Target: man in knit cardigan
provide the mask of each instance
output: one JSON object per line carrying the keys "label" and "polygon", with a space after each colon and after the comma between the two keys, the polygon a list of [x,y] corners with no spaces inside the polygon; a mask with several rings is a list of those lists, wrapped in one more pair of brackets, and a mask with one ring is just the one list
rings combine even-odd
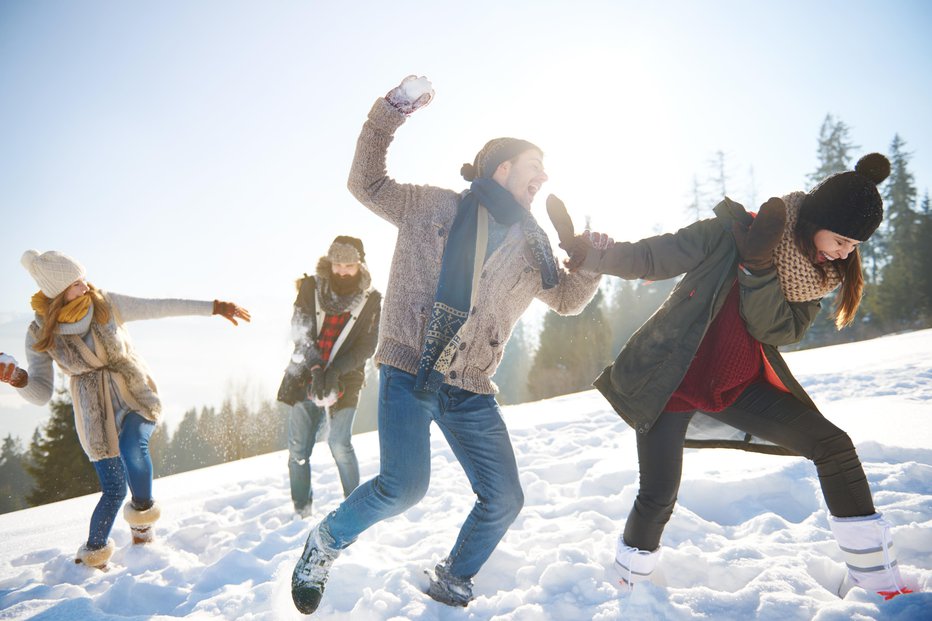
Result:
{"label": "man in knit cardigan", "polygon": [[386,154],[394,133],[408,116],[433,98],[429,81],[411,76],[374,104],[360,134],[349,178],[349,189],[367,208],[395,225],[399,231],[384,301],[375,361],[380,365],[379,429],[380,441],[380,474],[355,490],[338,508],[313,529],[292,577],[292,595],[298,609],[307,615],[317,609],[334,558],[367,528],[416,504],[427,491],[430,473],[429,423],[436,422],[469,479],[477,500],[448,556],[430,574],[429,596],[448,605],[465,606],[472,598],[472,581],[523,506],[523,497],[510,438],[494,395],[497,389],[492,380],[513,327],[535,297],[561,314],[579,314],[595,294],[600,277],[585,271],[570,274],[557,267],[547,238],[530,213],[531,202],[545,180],[542,151],[527,141],[501,137],[490,141],[462,171],[471,188],[462,192],[430,186],[397,183],[386,174]]}

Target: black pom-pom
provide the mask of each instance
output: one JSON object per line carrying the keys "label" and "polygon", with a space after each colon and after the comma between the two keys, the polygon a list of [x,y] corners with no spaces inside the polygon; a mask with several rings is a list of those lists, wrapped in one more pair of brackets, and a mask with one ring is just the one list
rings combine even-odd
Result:
{"label": "black pom-pom", "polygon": [[871,180],[876,184],[883,182],[889,175],[891,171],[891,166],[887,157],[879,153],[871,153],[860,158],[855,167],[855,171]]}
{"label": "black pom-pom", "polygon": [[477,170],[472,163],[464,163],[461,168],[460,172],[463,178],[467,181],[472,182],[476,177]]}

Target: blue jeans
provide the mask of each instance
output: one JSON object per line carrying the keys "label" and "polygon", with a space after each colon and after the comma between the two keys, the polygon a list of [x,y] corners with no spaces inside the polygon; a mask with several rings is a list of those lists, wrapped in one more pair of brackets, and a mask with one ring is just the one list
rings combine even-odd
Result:
{"label": "blue jeans", "polygon": [[[326,412],[311,401],[307,401],[297,402],[290,409],[288,421],[288,442],[289,456],[288,461],[291,495],[296,511],[302,509],[313,499],[311,476],[310,459],[318,433],[323,423]],[[351,440],[352,427],[356,411],[354,407],[334,411],[330,418],[329,447],[337,466],[345,498],[359,485],[359,466]]]}
{"label": "blue jeans", "polygon": [[101,548],[106,545],[114,522],[126,495],[127,482],[132,494],[132,501],[138,504],[147,504],[152,502],[153,467],[148,448],[150,438],[157,425],[135,412],[130,412],[125,416],[119,435],[120,456],[93,462],[101,487],[102,495],[92,514],[87,545],[91,549]]}
{"label": "blue jeans", "polygon": [[471,579],[486,561],[522,508],[524,500],[511,441],[498,405],[492,395],[478,394],[444,384],[438,393],[417,392],[413,389],[415,377],[394,367],[383,364],[380,368],[379,410],[380,474],[356,489],[323,523],[323,528],[332,537],[334,547],[341,549],[351,544],[359,534],[375,523],[403,512],[421,500],[427,491],[430,477],[430,422],[435,422],[441,430],[470,482],[477,499],[449,555],[449,571],[456,577]]}

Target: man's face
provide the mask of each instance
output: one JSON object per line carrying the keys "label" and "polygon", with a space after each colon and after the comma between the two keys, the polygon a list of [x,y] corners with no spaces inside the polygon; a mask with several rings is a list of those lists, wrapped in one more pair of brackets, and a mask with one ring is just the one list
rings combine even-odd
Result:
{"label": "man's face", "polygon": [[512,194],[519,204],[529,210],[534,197],[548,177],[544,170],[542,153],[535,149],[530,149],[521,153],[515,160],[502,162],[491,177]]}
{"label": "man's face", "polygon": [[352,263],[331,263],[331,266],[333,275],[340,277],[353,277],[358,273],[360,264],[357,262]]}

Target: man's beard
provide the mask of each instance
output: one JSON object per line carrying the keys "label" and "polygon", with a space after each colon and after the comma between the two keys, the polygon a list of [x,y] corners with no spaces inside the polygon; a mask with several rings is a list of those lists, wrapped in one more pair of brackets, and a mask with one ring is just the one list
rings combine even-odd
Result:
{"label": "man's beard", "polygon": [[357,291],[361,277],[361,271],[357,271],[356,275],[350,276],[331,274],[331,287],[334,293],[339,296],[343,296],[351,294]]}

